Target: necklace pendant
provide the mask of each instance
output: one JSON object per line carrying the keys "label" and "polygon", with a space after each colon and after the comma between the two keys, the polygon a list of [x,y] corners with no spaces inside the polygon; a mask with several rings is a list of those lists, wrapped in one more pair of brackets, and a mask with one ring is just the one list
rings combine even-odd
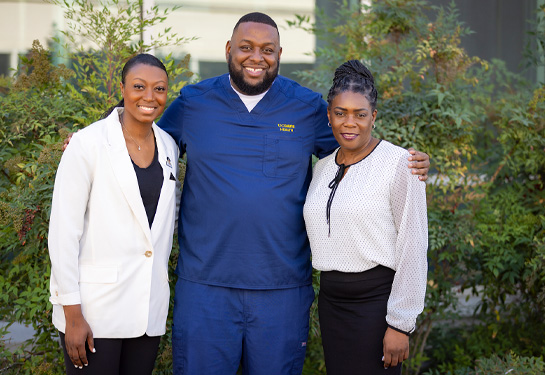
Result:
{"label": "necklace pendant", "polygon": [[141,149],[139,145],[138,147],[138,151],[142,150]]}

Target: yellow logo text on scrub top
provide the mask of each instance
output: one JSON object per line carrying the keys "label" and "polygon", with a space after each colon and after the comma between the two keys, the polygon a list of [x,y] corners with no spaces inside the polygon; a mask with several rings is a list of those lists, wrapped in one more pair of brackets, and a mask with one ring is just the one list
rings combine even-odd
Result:
{"label": "yellow logo text on scrub top", "polygon": [[278,124],[279,130],[285,132],[294,132],[295,126],[296,125],[288,124]]}

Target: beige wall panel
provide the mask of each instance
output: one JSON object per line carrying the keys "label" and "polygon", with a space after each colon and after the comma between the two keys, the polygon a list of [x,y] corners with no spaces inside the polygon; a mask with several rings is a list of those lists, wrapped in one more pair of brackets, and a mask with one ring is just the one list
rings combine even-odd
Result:
{"label": "beige wall panel", "polygon": [[[231,13],[211,14],[182,8],[170,16],[165,23],[180,35],[188,37],[193,36],[200,38],[183,46],[180,50],[184,53],[190,52],[193,59],[211,61],[223,61],[225,57],[225,46],[231,35],[233,27],[242,15],[256,9],[243,10],[237,13]],[[267,12],[275,21],[279,28],[281,43],[283,50],[282,61],[289,62],[313,62],[313,57],[305,55],[313,50],[315,41],[314,36],[299,30],[287,28],[286,19],[294,19],[293,14]]]}
{"label": "beige wall panel", "polygon": [[1,2],[0,7],[1,20],[0,25],[0,50],[4,51],[19,50],[28,50],[32,45],[33,40],[38,39],[45,47],[47,42],[53,35],[53,25],[59,12],[58,7],[50,4],[40,3],[15,2],[11,3]]}
{"label": "beige wall panel", "polygon": [[[314,36],[299,30],[289,29],[285,21],[295,19],[295,14],[313,15],[315,0],[179,0],[163,1],[159,0],[155,3],[162,9],[176,5],[182,5],[180,9],[170,14],[166,22],[155,29],[154,34],[169,26],[181,36],[188,37],[194,36],[200,38],[187,44],[164,51],[156,51],[157,55],[172,52],[178,56],[188,53],[192,55],[192,69],[197,70],[199,60],[210,61],[225,61],[224,53],[226,41],[230,38],[233,26],[240,17],[248,12],[260,11],[268,14],[278,23],[283,51],[282,62],[312,63],[314,59],[306,54],[314,48]],[[0,53],[12,53],[12,67],[16,64],[16,55],[30,49],[34,39],[38,39],[45,47],[54,34],[54,24],[61,28],[65,26],[61,7],[34,0],[9,1],[0,0]]]}

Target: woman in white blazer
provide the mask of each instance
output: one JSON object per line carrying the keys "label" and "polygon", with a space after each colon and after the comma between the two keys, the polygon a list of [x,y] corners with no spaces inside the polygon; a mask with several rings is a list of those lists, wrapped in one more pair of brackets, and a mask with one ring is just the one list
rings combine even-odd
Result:
{"label": "woman in white blazer", "polygon": [[52,264],[50,301],[53,305],[53,324],[59,330],[64,351],[67,374],[151,374],[160,341],[160,336],[164,334],[169,303],[168,260],[171,249],[180,190],[177,175],[178,147],[170,136],[155,125],[154,121],[163,111],[167,100],[168,78],[164,65],[152,55],[140,54],[128,61],[123,69],[121,87],[123,101],[106,117],[73,135],[59,165],[55,182],[49,232],[49,251]]}

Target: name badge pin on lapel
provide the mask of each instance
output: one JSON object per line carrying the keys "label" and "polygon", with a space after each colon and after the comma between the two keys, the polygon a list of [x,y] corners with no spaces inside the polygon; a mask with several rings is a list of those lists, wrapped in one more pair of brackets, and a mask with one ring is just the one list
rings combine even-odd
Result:
{"label": "name badge pin on lapel", "polygon": [[166,165],[171,168],[172,168],[172,165],[169,157],[167,157],[166,160]]}

